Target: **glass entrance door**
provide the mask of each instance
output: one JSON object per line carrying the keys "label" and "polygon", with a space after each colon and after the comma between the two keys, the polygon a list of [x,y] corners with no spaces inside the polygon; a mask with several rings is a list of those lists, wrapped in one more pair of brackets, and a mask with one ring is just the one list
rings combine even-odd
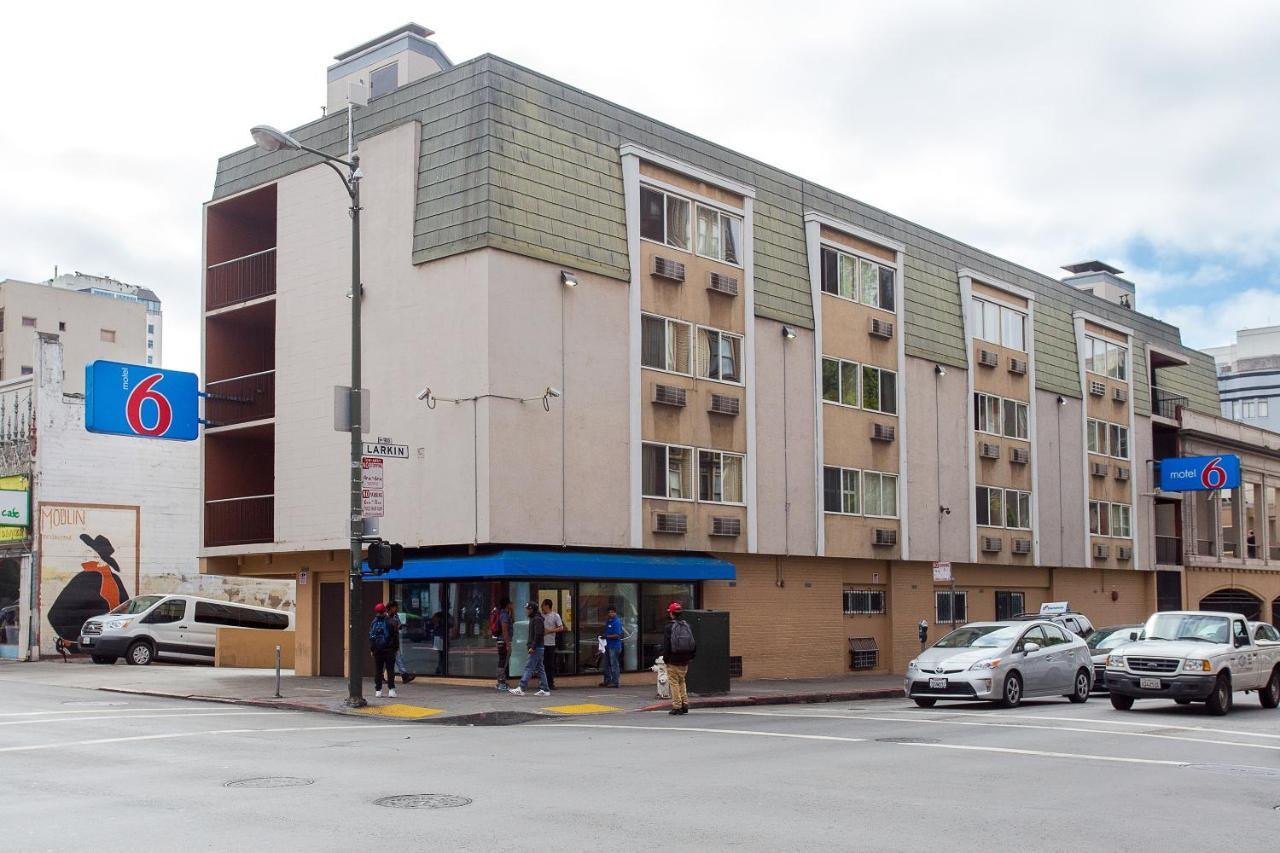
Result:
{"label": "glass entrance door", "polygon": [[574,590],[572,584],[552,585],[548,583],[536,584],[536,600],[540,603],[550,599],[554,611],[559,614],[564,623],[566,630],[557,636],[554,646],[547,647],[546,658],[548,667],[554,667],[553,675],[573,675],[578,673],[575,612],[574,603]]}

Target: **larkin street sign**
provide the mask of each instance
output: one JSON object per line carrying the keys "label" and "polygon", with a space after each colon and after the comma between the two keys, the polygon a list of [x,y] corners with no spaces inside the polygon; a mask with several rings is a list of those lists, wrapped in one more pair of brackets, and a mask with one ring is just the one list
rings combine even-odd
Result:
{"label": "larkin street sign", "polygon": [[405,445],[377,442],[363,442],[363,455],[368,456],[397,459],[409,459],[409,447]]}

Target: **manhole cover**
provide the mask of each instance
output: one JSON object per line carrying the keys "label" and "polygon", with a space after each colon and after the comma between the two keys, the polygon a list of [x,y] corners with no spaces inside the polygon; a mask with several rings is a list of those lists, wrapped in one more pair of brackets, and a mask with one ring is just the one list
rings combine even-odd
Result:
{"label": "manhole cover", "polygon": [[941,742],[938,739],[917,737],[886,737],[884,738],[877,738],[876,742],[886,743],[909,744],[936,744]]}
{"label": "manhole cover", "polygon": [[447,794],[406,794],[383,797],[374,801],[375,805],[392,808],[409,809],[439,809],[465,806],[472,803],[471,799],[463,796]]}
{"label": "manhole cover", "polygon": [[1252,766],[1209,764],[1187,764],[1187,769],[1197,770],[1214,773],[1252,778],[1280,779],[1280,769]]}
{"label": "manhole cover", "polygon": [[297,777],[256,777],[231,781],[224,783],[224,787],[235,788],[252,788],[256,789],[271,788],[284,788],[308,786],[314,783],[313,779]]}
{"label": "manhole cover", "polygon": [[117,701],[81,701],[70,700],[60,703],[67,706],[86,707],[118,707],[127,706],[129,702]]}

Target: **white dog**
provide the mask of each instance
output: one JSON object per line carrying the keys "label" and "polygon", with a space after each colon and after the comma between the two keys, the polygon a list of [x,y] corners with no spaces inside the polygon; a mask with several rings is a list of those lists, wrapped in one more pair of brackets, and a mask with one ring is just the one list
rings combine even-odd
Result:
{"label": "white dog", "polygon": [[663,657],[659,656],[650,670],[657,673],[657,694],[658,698],[667,699],[671,699],[671,694],[666,665]]}

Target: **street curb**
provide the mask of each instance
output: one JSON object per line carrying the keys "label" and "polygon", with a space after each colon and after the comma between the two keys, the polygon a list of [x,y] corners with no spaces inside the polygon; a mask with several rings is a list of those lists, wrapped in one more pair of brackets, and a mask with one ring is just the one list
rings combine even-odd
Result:
{"label": "street curb", "polygon": [[[865,700],[902,698],[905,694],[902,688],[877,688],[847,691],[767,695],[757,696],[691,699],[688,706],[692,709],[704,708],[708,709],[719,708],[798,704],[810,704]],[[640,708],[639,711],[663,711],[672,708],[669,700]]]}

